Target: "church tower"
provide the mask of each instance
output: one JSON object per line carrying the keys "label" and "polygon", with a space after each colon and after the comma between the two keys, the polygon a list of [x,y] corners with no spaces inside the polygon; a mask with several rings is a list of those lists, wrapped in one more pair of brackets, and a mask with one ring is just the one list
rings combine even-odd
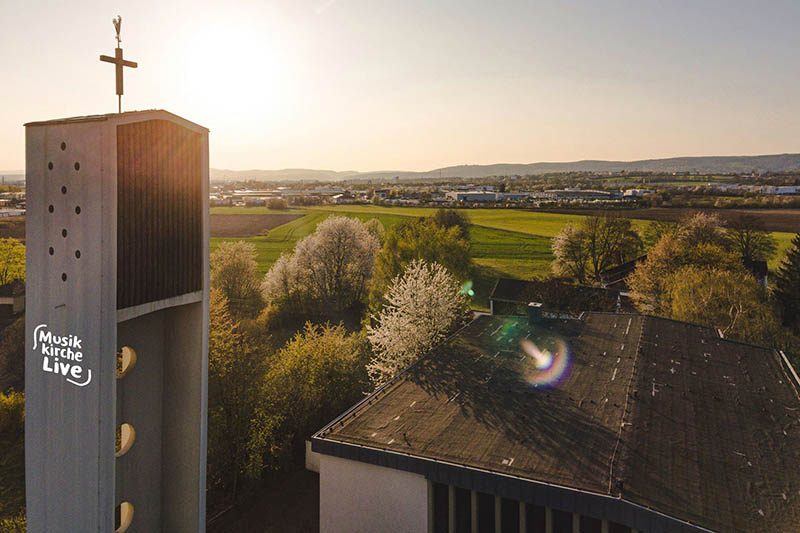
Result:
{"label": "church tower", "polygon": [[27,247],[26,383],[25,449],[28,529],[33,532],[76,531],[205,531],[205,480],[207,435],[208,282],[208,129],[165,111],[154,110],[26,123]]}

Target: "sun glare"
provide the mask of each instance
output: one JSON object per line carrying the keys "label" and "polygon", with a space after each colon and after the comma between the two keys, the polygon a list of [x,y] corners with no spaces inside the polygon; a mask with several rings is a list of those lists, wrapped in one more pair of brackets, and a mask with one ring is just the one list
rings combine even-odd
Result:
{"label": "sun glare", "polygon": [[197,71],[206,73],[191,89],[191,104],[199,106],[212,106],[228,112],[257,111],[272,107],[282,95],[289,73],[276,39],[264,28],[256,29],[245,23],[216,23],[209,24],[206,31],[192,33],[188,43],[182,47],[186,54],[182,69],[184,79],[197,79]]}

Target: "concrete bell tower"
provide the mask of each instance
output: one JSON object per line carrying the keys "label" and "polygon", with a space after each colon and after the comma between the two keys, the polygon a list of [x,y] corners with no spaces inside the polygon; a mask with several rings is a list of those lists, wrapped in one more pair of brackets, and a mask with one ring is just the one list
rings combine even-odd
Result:
{"label": "concrete bell tower", "polygon": [[204,531],[207,424],[208,305],[208,129],[164,111],[159,110],[73,118],[26,124],[27,224],[26,405],[25,429],[27,517],[29,532]]}

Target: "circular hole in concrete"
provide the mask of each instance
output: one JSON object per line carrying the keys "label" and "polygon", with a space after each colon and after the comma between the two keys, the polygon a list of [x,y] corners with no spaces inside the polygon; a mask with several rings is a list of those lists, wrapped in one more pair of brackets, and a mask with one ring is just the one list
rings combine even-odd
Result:
{"label": "circular hole in concrete", "polygon": [[66,238],[68,233],[66,229],[62,229],[62,237]]}
{"label": "circular hole in concrete", "polygon": [[135,350],[128,346],[123,346],[117,354],[117,361],[116,374],[117,378],[121,378],[125,375],[135,366],[137,358]]}
{"label": "circular hole in concrete", "polygon": [[48,164],[48,168],[49,170],[53,170],[54,166],[52,162],[49,162]]}
{"label": "circular hole in concrete", "polygon": [[118,505],[115,510],[115,533],[125,533],[131,525],[134,514],[134,505],[126,501]]}
{"label": "circular hole in concrete", "polygon": [[79,258],[80,260],[81,254],[80,250],[76,250],[75,252],[75,256],[78,260]]}
{"label": "circular hole in concrete", "polygon": [[66,186],[62,186],[61,189],[62,194],[66,194],[67,192],[67,190]]}
{"label": "circular hole in concrete", "polygon": [[54,255],[54,248],[51,246],[48,251],[49,251],[49,255]]}
{"label": "circular hole in concrete", "polygon": [[62,142],[60,146],[60,147],[62,151],[66,150],[66,143],[64,142]]}
{"label": "circular hole in concrete", "polygon": [[63,282],[66,282],[67,278],[67,274],[66,273],[62,273],[61,278]]}
{"label": "circular hole in concrete", "polygon": [[135,440],[135,429],[130,423],[124,423],[117,428],[116,439],[116,449],[115,456],[120,457],[127,453],[133,445]]}
{"label": "circular hole in concrete", "polygon": [[76,206],[75,208],[75,212],[76,214],[80,214],[81,213],[81,209],[80,206]]}
{"label": "circular hole in concrete", "polygon": [[48,211],[51,213],[55,212],[54,211],[54,206],[51,204],[50,206],[49,204]]}
{"label": "circular hole in concrete", "polygon": [[80,168],[80,164],[79,162],[75,162],[74,167],[77,172]]}

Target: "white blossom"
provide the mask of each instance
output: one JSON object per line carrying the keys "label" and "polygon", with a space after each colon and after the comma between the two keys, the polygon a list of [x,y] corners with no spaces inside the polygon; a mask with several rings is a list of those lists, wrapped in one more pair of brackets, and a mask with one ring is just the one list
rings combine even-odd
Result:
{"label": "white blossom", "polygon": [[373,317],[376,323],[374,327],[368,327],[368,339],[372,345],[373,357],[367,368],[373,383],[380,385],[408,366],[444,339],[463,316],[467,308],[467,297],[461,293],[458,281],[439,263],[428,263],[423,260],[415,260],[410,263],[401,274],[394,279],[386,297],[387,304],[377,317]]}
{"label": "white blossom", "polygon": [[298,242],[293,254],[281,256],[264,278],[262,289],[265,299],[269,302],[279,299],[296,299],[308,305],[324,305],[334,310],[342,310],[365,297],[368,283],[372,276],[375,255],[380,247],[377,237],[368,229],[366,224],[357,219],[339,216],[330,216],[316,227],[315,232]]}

